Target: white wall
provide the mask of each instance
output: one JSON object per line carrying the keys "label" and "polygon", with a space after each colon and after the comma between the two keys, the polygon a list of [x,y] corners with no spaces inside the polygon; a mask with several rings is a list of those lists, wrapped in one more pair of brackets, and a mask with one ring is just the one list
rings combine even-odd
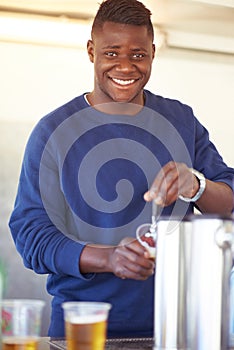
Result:
{"label": "white wall", "polygon": [[[0,43],[0,55],[1,59],[0,72],[1,81],[0,88],[1,101],[0,106],[0,120],[15,121],[20,122],[24,120],[34,123],[45,114],[75,96],[83,92],[92,89],[93,81],[93,67],[89,61],[85,50],[67,48],[7,43]],[[147,87],[159,94],[173,98],[177,98],[192,106],[197,117],[209,129],[212,138],[229,164],[234,165],[234,155],[232,150],[234,103],[234,57],[230,55],[215,54],[172,49],[162,51],[157,54],[153,67],[152,77]]]}
{"label": "white wall", "polygon": [[178,99],[192,107],[196,116],[209,130],[211,138],[214,142],[227,163],[231,166],[234,166],[234,154],[233,150],[234,142],[234,56],[211,53],[207,53],[196,51],[175,50],[171,50],[163,51],[159,54],[154,63],[153,76],[148,86],[154,91],[165,96]]}
{"label": "white wall", "polygon": [[[45,278],[25,269],[20,258],[15,252],[15,248],[11,239],[7,223],[14,201],[24,147],[28,136],[34,124],[44,115],[84,91],[91,91],[93,83],[93,68],[84,50],[22,44],[17,44],[0,42],[0,162],[0,228],[1,232],[0,247],[0,256],[7,263],[8,281],[7,297],[37,297],[46,299],[48,311],[45,318],[43,333],[46,334],[46,328],[49,321],[49,299],[45,291]],[[234,162],[233,142],[234,134],[233,128],[234,106],[234,57],[227,56],[172,50],[166,50],[158,54],[155,60],[151,80],[147,87],[159,94],[178,99],[193,106],[196,115],[210,131],[212,139],[228,163],[233,166]]]}

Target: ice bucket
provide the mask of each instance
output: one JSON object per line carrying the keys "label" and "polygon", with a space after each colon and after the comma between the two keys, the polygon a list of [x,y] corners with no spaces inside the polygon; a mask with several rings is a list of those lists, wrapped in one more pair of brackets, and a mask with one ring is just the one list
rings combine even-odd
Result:
{"label": "ice bucket", "polygon": [[182,220],[172,218],[159,220],[158,227],[155,284],[155,324],[154,328],[155,342],[155,349],[205,350],[228,350],[229,329],[230,275],[232,267],[234,239],[232,218],[225,218],[216,216],[194,215]]}

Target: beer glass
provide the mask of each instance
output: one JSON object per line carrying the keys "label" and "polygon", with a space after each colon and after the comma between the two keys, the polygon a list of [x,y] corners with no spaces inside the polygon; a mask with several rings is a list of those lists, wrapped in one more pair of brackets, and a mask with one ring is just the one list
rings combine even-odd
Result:
{"label": "beer glass", "polygon": [[110,303],[98,302],[66,302],[62,304],[64,312],[65,330],[67,345],[67,350],[105,350],[106,335],[107,323],[109,311],[111,307]]}
{"label": "beer glass", "polygon": [[2,331],[2,350],[35,350],[37,349],[40,336],[41,326],[41,320],[42,312],[45,302],[41,300],[15,299],[6,299],[1,301],[1,305]]}
{"label": "beer glass", "polygon": [[137,239],[140,243],[142,245],[147,249],[150,255],[150,259],[155,260],[156,254],[156,241],[157,233],[156,235],[156,230],[155,228],[152,232],[151,226],[152,228],[152,224],[146,223],[139,226],[136,231],[136,235]]}

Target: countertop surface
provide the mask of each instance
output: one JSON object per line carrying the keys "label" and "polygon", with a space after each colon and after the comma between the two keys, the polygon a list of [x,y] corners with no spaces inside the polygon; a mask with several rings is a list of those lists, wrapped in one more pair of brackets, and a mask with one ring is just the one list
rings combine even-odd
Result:
{"label": "countertop surface", "polygon": [[[152,349],[150,350],[155,350],[154,346],[154,342],[152,338],[136,338],[132,339],[111,339],[107,340],[106,346],[105,349],[108,350],[120,350],[118,349],[125,350],[147,350]],[[39,349],[37,350],[57,350],[55,349],[65,350],[67,349],[66,345],[66,341],[63,339],[53,339],[46,337],[42,338],[39,344]],[[229,350],[234,350],[234,344],[233,342],[233,347],[229,347]]]}
{"label": "countertop surface", "polygon": [[[117,350],[122,349],[120,350],[137,349],[146,350],[153,349],[154,343],[153,339],[151,338],[136,338],[132,339],[109,339],[107,340],[105,349],[108,350]],[[45,342],[46,340],[48,344],[48,349],[53,350],[54,350],[58,349],[63,350],[67,349],[66,345],[66,341],[63,339],[55,339],[45,338]],[[43,348],[43,349],[47,350],[47,348]]]}

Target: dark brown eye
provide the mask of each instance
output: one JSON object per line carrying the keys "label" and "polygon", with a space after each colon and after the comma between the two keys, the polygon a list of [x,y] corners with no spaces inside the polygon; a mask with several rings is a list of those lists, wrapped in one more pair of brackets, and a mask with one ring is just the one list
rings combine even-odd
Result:
{"label": "dark brown eye", "polygon": [[105,55],[109,57],[113,57],[117,56],[116,52],[105,52]]}
{"label": "dark brown eye", "polygon": [[137,54],[133,54],[133,58],[140,59],[145,57],[145,55],[141,53],[135,53]]}

